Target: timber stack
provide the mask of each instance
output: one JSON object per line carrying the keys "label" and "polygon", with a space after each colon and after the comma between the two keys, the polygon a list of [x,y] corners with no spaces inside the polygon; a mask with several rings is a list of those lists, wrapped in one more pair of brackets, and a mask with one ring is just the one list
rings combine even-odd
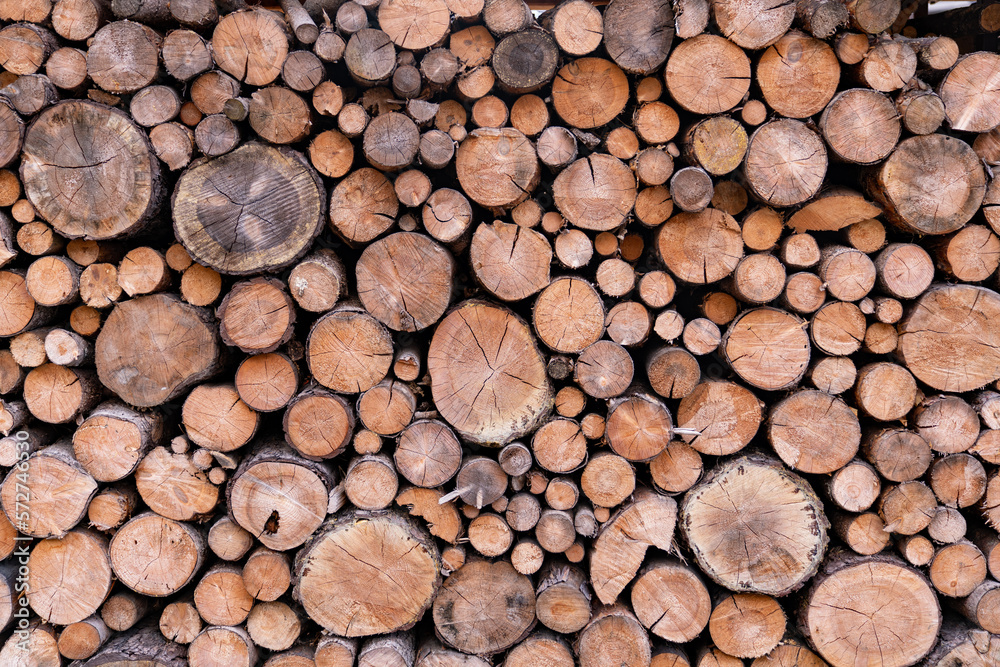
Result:
{"label": "timber stack", "polygon": [[192,667],[884,667],[1000,665],[1000,180],[1000,55],[974,46],[1000,29],[1000,4],[983,3],[935,17],[912,19],[917,3],[894,0],[569,0],[539,13],[520,0],[283,0],[273,8],[232,0],[0,0],[0,665]]}

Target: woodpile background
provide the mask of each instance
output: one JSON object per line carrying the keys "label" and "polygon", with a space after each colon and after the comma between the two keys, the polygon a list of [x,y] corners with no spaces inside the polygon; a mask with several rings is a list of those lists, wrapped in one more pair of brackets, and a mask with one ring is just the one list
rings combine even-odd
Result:
{"label": "woodpile background", "polygon": [[887,0],[613,0],[605,6],[571,0],[540,14],[517,0],[283,0],[277,9],[235,0],[0,0],[0,467],[0,666],[315,667],[807,667],[1000,665],[1000,183],[991,177],[1000,160],[1000,2],[926,16],[926,5]]}

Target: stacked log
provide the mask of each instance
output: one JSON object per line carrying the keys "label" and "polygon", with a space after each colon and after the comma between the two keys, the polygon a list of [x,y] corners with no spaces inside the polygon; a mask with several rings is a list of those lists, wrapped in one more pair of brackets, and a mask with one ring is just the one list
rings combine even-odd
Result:
{"label": "stacked log", "polygon": [[942,666],[1000,664],[1000,193],[1000,55],[967,47],[1000,30],[1000,5],[983,2],[929,21],[898,0],[610,0],[566,0],[541,13],[521,0],[285,0],[270,8],[232,0],[0,0],[0,666],[317,667],[483,667]]}

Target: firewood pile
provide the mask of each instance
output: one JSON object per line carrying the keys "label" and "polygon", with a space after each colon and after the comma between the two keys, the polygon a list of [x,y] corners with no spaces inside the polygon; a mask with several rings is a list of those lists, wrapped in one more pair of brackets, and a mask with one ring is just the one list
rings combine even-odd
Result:
{"label": "firewood pile", "polygon": [[888,0],[613,0],[603,7],[575,0],[535,13],[521,0],[286,0],[271,8],[227,0],[0,0],[0,667],[501,667],[988,667],[1000,664],[1000,188],[1000,54],[973,48],[1000,27],[1000,2],[912,19],[917,3]]}

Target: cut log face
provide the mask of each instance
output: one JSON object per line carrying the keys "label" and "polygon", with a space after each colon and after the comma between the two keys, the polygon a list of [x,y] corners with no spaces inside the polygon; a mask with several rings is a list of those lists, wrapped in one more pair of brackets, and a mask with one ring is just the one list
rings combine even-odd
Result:
{"label": "cut log face", "polygon": [[781,310],[767,307],[744,312],[732,322],[721,343],[724,356],[735,372],[746,382],[761,389],[772,390],[787,388],[800,380],[808,366],[810,355],[809,337],[805,330],[805,323],[796,316]]}
{"label": "cut log face", "polygon": [[576,161],[558,175],[553,184],[553,195],[557,208],[569,222],[582,229],[597,231],[608,231],[620,226],[633,207],[636,197],[636,191],[634,177],[628,167],[618,159],[608,155],[595,154]]}
{"label": "cut log face", "polygon": [[968,285],[935,285],[919,299],[916,306],[901,323],[898,353],[908,369],[921,381],[940,391],[959,392],[972,390],[1000,378],[1000,354],[997,349],[1000,343],[994,330],[1000,308],[1000,295],[985,288]]}
{"label": "cut log face", "polygon": [[314,324],[308,338],[306,354],[310,369],[317,382],[338,393],[353,393],[365,391],[380,382],[388,372],[393,362],[392,343],[389,332],[373,317],[365,312],[346,307],[332,311],[321,318]]}
{"label": "cut log face", "polygon": [[756,76],[764,98],[772,109],[785,116],[792,118],[806,118],[822,111],[833,96],[839,83],[840,67],[832,48],[824,42],[796,31],[790,31],[764,52],[757,67]]}
{"label": "cut log face", "polygon": [[168,295],[153,295],[130,300],[115,307],[101,331],[95,347],[96,364],[101,381],[127,403],[140,407],[150,407],[175,398],[192,385],[217,372],[220,347],[216,331],[207,325],[205,313]]}
{"label": "cut log face", "polygon": [[[680,525],[699,565],[713,580],[731,590],[755,592],[778,596],[785,595],[802,586],[819,568],[827,541],[828,524],[821,510],[820,501],[805,480],[766,460],[742,458],[723,465],[686,495],[681,507]],[[726,526],[726,531],[719,533],[718,526]]]}
{"label": "cut log face", "polygon": [[697,452],[718,456],[735,453],[747,445],[757,433],[762,419],[762,403],[750,390],[735,383],[722,381],[706,381],[697,385],[692,392],[681,400],[677,413],[678,427],[698,431],[697,435],[687,434],[683,436]]}
{"label": "cut log face", "polygon": [[296,557],[297,578],[294,594],[310,617],[330,632],[341,636],[355,637],[386,633],[409,628],[420,618],[439,592],[441,557],[430,536],[409,520],[390,513],[369,515],[348,513],[335,519],[312,540]]}
{"label": "cut log face", "polygon": [[819,136],[802,123],[795,120],[776,120],[760,126],[750,138],[745,163],[745,170],[748,182],[755,194],[765,202],[774,206],[788,206],[804,202],[817,193],[826,174],[827,164],[826,148]]}
{"label": "cut log face", "polygon": [[673,431],[673,421],[669,409],[655,397],[642,393],[635,393],[625,398],[611,403],[606,421],[605,435],[610,446],[616,453],[631,461],[647,461],[653,459],[664,449]]}
{"label": "cut log face", "polygon": [[[0,486],[0,501],[4,512],[18,528],[19,532],[38,538],[60,537],[79,523],[86,514],[86,507],[97,491],[97,483],[74,458],[67,443],[61,442],[37,451],[24,462],[11,469]],[[29,491],[31,505],[35,510],[26,514],[23,509],[23,496]]]}
{"label": "cut log face", "polygon": [[303,459],[284,446],[261,445],[257,452],[245,458],[227,486],[227,502],[234,520],[269,548],[282,551],[297,547],[307,540],[322,523],[326,516],[332,482],[330,473],[323,465]]}
{"label": "cut log face", "polygon": [[[505,301],[517,301],[531,296],[546,287],[550,281],[550,267],[552,256],[552,247],[543,235],[533,230],[516,225],[496,221],[491,224],[482,224],[477,227],[470,244],[470,259],[473,270],[482,285],[495,296]],[[438,207],[430,210],[438,221]],[[425,228],[428,219],[425,213]]]}
{"label": "cut log face", "polygon": [[495,47],[493,57],[493,68],[502,86],[510,92],[523,94],[537,90],[551,81],[555,75],[559,53],[555,40],[545,31],[530,30],[506,36]]}
{"label": "cut log face", "polygon": [[696,571],[674,560],[661,560],[650,563],[636,579],[632,587],[631,602],[638,618],[652,633],[668,641],[682,643],[694,640],[708,624],[711,611],[711,599],[707,588]]}
{"label": "cut log face", "polygon": [[300,153],[286,149],[251,143],[213,160],[200,162],[187,170],[180,178],[173,194],[173,221],[177,237],[195,260],[222,273],[241,275],[286,267],[305,254],[322,228],[325,214],[325,193],[319,177]]}
{"label": "cut log face", "polygon": [[947,118],[953,129],[971,132],[988,132],[1000,124],[1000,115],[997,110],[1000,100],[997,96],[996,86],[1000,79],[1000,57],[993,53],[981,52],[965,56],[949,71],[939,88],[939,93],[944,104]]}
{"label": "cut log face", "polygon": [[711,114],[725,112],[737,105],[749,90],[751,71],[749,59],[739,47],[724,38],[714,35],[703,34],[681,42],[672,52],[665,71],[666,85],[674,99],[688,111],[701,114]]}
{"label": "cut log face", "polygon": [[404,430],[400,437],[394,456],[397,469],[412,483],[418,486],[430,488],[441,486],[458,472],[462,456],[462,448],[457,436],[444,424],[435,420],[422,420],[413,423]]}
{"label": "cut log face", "polygon": [[859,164],[873,164],[883,159],[892,152],[899,138],[901,127],[895,108],[888,97],[875,91],[860,88],[846,90],[836,95],[826,107],[820,119],[820,128],[829,146],[836,156],[846,161]]}
{"label": "cut log face", "polygon": [[[74,100],[57,104],[42,112],[25,135],[21,172],[26,195],[39,214],[60,233],[71,238],[105,239],[135,232],[141,229],[157,211],[163,198],[158,162],[152,155],[149,141],[124,112],[93,102]],[[67,183],[81,183],[80,189],[68,187]]]}
{"label": "cut log face", "polygon": [[708,208],[698,213],[681,213],[671,218],[669,223],[662,226],[657,238],[657,249],[661,258],[673,275],[689,283],[706,284],[718,281],[731,274],[743,256],[743,245],[738,224],[732,216],[716,209]]}
{"label": "cut log face", "polygon": [[256,9],[231,13],[221,19],[214,30],[212,38],[212,50],[216,61],[222,69],[239,80],[253,86],[263,86],[272,83],[279,75],[289,47],[288,38],[280,18],[266,10]]}
{"label": "cut log face", "polygon": [[539,183],[540,173],[537,156],[531,143],[522,133],[512,128],[480,128],[473,131],[458,147],[455,158],[455,164],[459,180],[466,194],[478,203],[486,207],[503,209],[512,207],[526,199]]}
{"label": "cut log face", "polygon": [[607,123],[623,111],[628,99],[628,80],[623,71],[615,64],[599,58],[581,58],[567,64],[557,73],[552,86],[552,103],[556,111],[565,122],[582,129],[594,128]]}
{"label": "cut log face", "polygon": [[191,581],[202,563],[205,547],[201,534],[191,525],[167,519],[150,512],[134,518],[121,527],[112,539],[110,545],[111,564],[117,578],[128,587],[140,594],[153,597],[164,597],[177,591]]}
{"label": "cut log face", "polygon": [[534,430],[553,408],[553,394],[542,359],[526,324],[510,311],[481,302],[469,301],[460,305],[443,319],[435,331],[427,357],[433,395],[440,414],[465,438],[478,443],[504,444]]}
{"label": "cut log face", "polygon": [[358,243],[369,242],[389,229],[394,223],[399,207],[399,202],[394,191],[392,183],[380,172],[371,168],[362,168],[351,173],[334,188],[330,198],[330,224],[334,231],[350,243]]}
{"label": "cut log face", "polygon": [[174,454],[162,447],[157,447],[146,456],[135,471],[136,487],[144,502],[159,515],[176,520],[191,520],[209,513],[214,509],[218,499],[218,488],[211,484],[207,474],[194,466],[189,457],[183,454]]}
{"label": "cut log face", "polygon": [[28,564],[28,601],[34,611],[47,622],[67,625],[82,621],[94,614],[111,590],[112,573],[107,551],[107,539],[91,531],[75,530],[60,538],[51,538],[41,541],[32,549]]}
{"label": "cut log face", "polygon": [[623,69],[634,74],[650,74],[663,65],[670,50],[674,34],[674,13],[668,4],[658,4],[649,0],[613,0],[604,12],[605,47],[612,59]]}
{"label": "cut log face", "polygon": [[735,2],[731,0],[712,0],[711,5],[715,21],[724,35],[744,49],[761,49],[773,43],[788,30],[795,16],[795,7],[789,3],[784,3],[779,0],[755,0],[751,2]]}
{"label": "cut log face", "polygon": [[[920,234],[946,234],[957,230],[970,220],[982,202],[986,191],[986,180],[983,168],[971,147],[959,139],[938,134],[910,137],[901,142],[869,181],[870,194],[883,205],[890,220],[905,230]],[[946,184],[939,183],[938,177],[940,173],[954,174]]]}
{"label": "cut log face", "polygon": [[454,262],[450,253],[428,237],[416,233],[402,232],[391,235],[368,246],[358,261],[357,268],[358,294],[366,309],[389,328],[398,331],[416,331],[424,329],[437,322],[447,309],[451,297]]}
{"label": "cut log face", "polygon": [[912,664],[924,657],[934,646],[941,624],[940,607],[932,589],[922,575],[891,558],[875,557],[856,561],[821,577],[808,593],[807,605],[803,614],[804,628],[819,655],[833,664],[873,664],[887,667]]}
{"label": "cut log face", "polygon": [[488,655],[507,649],[525,636],[534,623],[536,602],[535,593],[529,578],[516,572],[509,562],[501,561],[492,563],[477,560],[468,563],[448,577],[434,602],[433,617],[436,631],[446,643],[463,652]]}
{"label": "cut log face", "polygon": [[855,455],[860,444],[861,428],[857,417],[843,400],[820,391],[804,390],[785,399],[773,408],[769,417],[769,438],[776,452],[788,466],[799,471],[812,474],[825,474],[832,473],[846,465]]}

